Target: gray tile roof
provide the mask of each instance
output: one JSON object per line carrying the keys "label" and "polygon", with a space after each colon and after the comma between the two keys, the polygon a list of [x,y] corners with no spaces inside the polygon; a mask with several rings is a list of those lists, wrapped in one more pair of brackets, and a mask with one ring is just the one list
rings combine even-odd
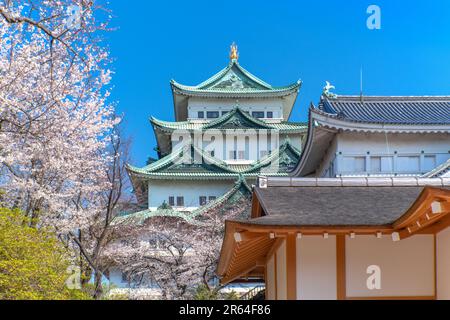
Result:
{"label": "gray tile roof", "polygon": [[450,96],[363,96],[362,101],[360,96],[338,96],[335,98],[330,98],[324,97],[319,105],[319,109],[327,113],[334,114],[340,119],[361,122],[379,123],[400,124],[450,124]]}
{"label": "gray tile roof", "polygon": [[420,186],[402,187],[383,186],[379,187],[363,187],[279,187],[255,188],[255,192],[267,215],[247,221],[249,223],[261,225],[332,226],[365,226],[388,225],[394,222],[408,210],[418,197],[424,187]]}

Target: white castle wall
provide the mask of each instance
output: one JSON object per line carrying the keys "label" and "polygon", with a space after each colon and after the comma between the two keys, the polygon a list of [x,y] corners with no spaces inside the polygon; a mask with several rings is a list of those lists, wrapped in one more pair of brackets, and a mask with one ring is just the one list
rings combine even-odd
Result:
{"label": "white castle wall", "polygon": [[[273,137],[265,136],[255,130],[238,130],[234,131],[228,130],[226,137],[219,132],[213,131],[209,133],[207,132],[203,135],[198,134],[194,136],[194,145],[207,152],[214,151],[214,157],[231,163],[250,164],[262,158],[265,153],[275,151],[285,140],[288,136],[291,145],[301,150],[302,146],[302,134],[297,133],[288,135],[286,134],[273,135]],[[175,150],[179,144],[183,143],[184,139],[180,140],[180,136],[184,136],[189,137],[188,133],[179,131],[181,132],[172,136],[173,150]],[[236,160],[232,156],[234,151],[236,151]]]}
{"label": "white castle wall", "polygon": [[339,133],[336,138],[336,143],[332,146],[319,171],[319,176],[354,175],[392,175],[396,173],[398,175],[420,175],[426,173],[450,158],[450,134],[389,134],[357,133]]}
{"label": "white castle wall", "polygon": [[273,118],[281,119],[283,118],[282,107],[282,101],[280,98],[274,99],[241,99],[237,101],[236,99],[208,99],[197,97],[191,97],[188,102],[188,119],[198,119],[198,111],[204,111],[206,116],[206,111],[230,111],[238,105],[242,110],[251,112],[254,111],[273,111]]}
{"label": "white castle wall", "polygon": [[149,201],[149,209],[154,210],[163,203],[163,201],[169,202],[169,196],[183,196],[185,206],[178,209],[189,210],[187,211],[193,210],[199,207],[199,196],[213,196],[220,197],[225,193],[233,186],[235,182],[231,180],[227,181],[217,180],[196,180],[198,181],[190,180],[181,180],[177,181],[171,180],[151,180],[149,183],[148,197]]}

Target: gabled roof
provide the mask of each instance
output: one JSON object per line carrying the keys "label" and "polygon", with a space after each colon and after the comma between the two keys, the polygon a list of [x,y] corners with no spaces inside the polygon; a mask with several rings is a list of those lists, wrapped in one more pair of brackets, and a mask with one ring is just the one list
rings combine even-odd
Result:
{"label": "gabled roof", "polygon": [[251,197],[251,189],[242,175],[240,175],[232,188],[223,195],[205,205],[198,208],[190,212],[186,212],[174,209],[167,205],[159,207],[157,210],[153,211],[147,209],[137,212],[119,216],[112,221],[112,225],[119,225],[123,224],[128,225],[142,225],[149,219],[155,217],[172,217],[182,219],[191,224],[202,225],[202,222],[196,218],[209,211],[213,210],[217,210],[223,207],[231,206],[243,198],[250,199]]}
{"label": "gabled roof", "polygon": [[296,176],[307,176],[314,173],[320,164],[336,134],[343,131],[352,132],[377,133],[450,133],[450,97],[433,97],[429,96],[421,97],[396,97],[364,96],[361,103],[360,96],[339,96],[332,98],[322,96],[318,107],[311,106],[309,112],[309,124],[306,142],[299,163],[291,175]]}
{"label": "gabled roof", "polygon": [[284,134],[305,133],[307,130],[307,123],[303,122],[290,122],[284,121],[277,123],[268,123],[253,117],[238,107],[236,107],[228,113],[208,122],[201,122],[197,120],[192,120],[177,122],[164,121],[151,117],[150,121],[154,130],[161,156],[170,152],[171,144],[170,142],[171,136],[174,130],[200,131],[214,129],[220,130],[251,129],[259,130],[261,129],[272,130],[279,130],[279,133]]}
{"label": "gabled roof", "polygon": [[289,85],[280,87],[274,87],[255,76],[240,66],[238,62],[234,60],[231,60],[227,67],[223,69],[205,81],[195,86],[189,86],[178,83],[174,80],[170,80],[173,90],[178,90],[187,95],[193,95],[201,93],[214,93],[218,94],[225,93],[237,94],[254,93],[279,93],[286,92],[300,88],[301,80]]}
{"label": "gabled roof", "polygon": [[243,111],[238,107],[235,107],[232,111],[210,122],[205,124],[202,128],[203,130],[210,129],[265,129],[272,129],[274,128],[265,122],[253,117],[247,113]]}
{"label": "gabled roof", "polygon": [[185,154],[183,148],[178,148],[165,157],[142,168],[135,167],[128,164],[127,167],[128,172],[132,175],[149,178],[158,178],[163,179],[166,177],[176,177],[188,179],[192,177],[201,178],[232,178],[236,177],[236,173],[228,168],[226,163],[219,159],[212,157],[207,153],[193,145],[192,144],[187,152],[191,154]]}
{"label": "gabled roof", "polygon": [[284,118],[288,119],[297,96],[301,84],[301,80],[286,86],[276,87],[269,84],[260,79],[241,67],[237,60],[231,60],[227,67],[223,69],[205,81],[197,85],[193,86],[184,85],[179,83],[174,80],[170,82],[173,95],[176,121],[179,121],[187,118],[187,98],[192,97],[227,98],[231,99],[246,98],[256,98],[285,97],[283,100]]}
{"label": "gabled roof", "polygon": [[261,159],[253,164],[253,165],[244,172],[249,173],[259,173],[267,169],[265,174],[271,174],[270,168],[271,164],[276,164],[279,166],[274,170],[280,171],[284,171],[288,172],[295,166],[299,159],[302,152],[296,148],[291,144],[288,138],[283,141],[279,148],[266,157]]}
{"label": "gabled roof", "polygon": [[319,105],[319,109],[326,113],[335,115],[342,120],[373,123],[415,125],[438,124],[450,125],[450,96],[351,96],[341,96],[339,95],[334,98],[323,97]]}
{"label": "gabled roof", "polygon": [[177,148],[168,155],[146,166],[140,168],[127,164],[127,169],[133,181],[137,178],[160,179],[190,179],[194,178],[199,179],[234,179],[241,175],[251,177],[255,177],[265,168],[269,167],[274,164],[278,164],[277,171],[268,171],[267,174],[278,176],[286,176],[288,171],[297,162],[301,152],[291,144],[289,139],[285,139],[277,150],[275,150],[269,155],[249,165],[235,165],[229,164],[224,161],[212,156],[203,150],[193,145],[190,146],[190,155],[185,154],[183,148]]}

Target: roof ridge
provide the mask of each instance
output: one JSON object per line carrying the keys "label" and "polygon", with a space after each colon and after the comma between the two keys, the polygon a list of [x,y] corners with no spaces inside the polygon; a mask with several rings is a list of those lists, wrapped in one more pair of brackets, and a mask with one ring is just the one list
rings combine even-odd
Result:
{"label": "roof ridge", "polygon": [[[385,100],[390,99],[413,99],[418,100],[423,99],[427,100],[434,99],[449,99],[450,101],[450,95],[362,95],[363,99],[364,98],[371,99],[381,99]],[[327,97],[323,97],[324,100],[328,100],[335,101],[341,99],[360,99],[361,95],[337,95],[336,97],[332,98]]]}
{"label": "roof ridge", "polygon": [[424,186],[445,187],[450,186],[450,178],[438,178],[440,177],[433,178],[411,177],[347,177],[325,178],[288,177],[273,177],[259,176],[257,181],[262,180],[267,181],[268,186],[278,186],[307,187],[375,187],[398,186],[411,187]]}
{"label": "roof ridge", "polygon": [[445,174],[446,172],[450,170],[450,157],[448,160],[438,166],[421,176],[423,178],[433,178],[437,177],[441,174]]}

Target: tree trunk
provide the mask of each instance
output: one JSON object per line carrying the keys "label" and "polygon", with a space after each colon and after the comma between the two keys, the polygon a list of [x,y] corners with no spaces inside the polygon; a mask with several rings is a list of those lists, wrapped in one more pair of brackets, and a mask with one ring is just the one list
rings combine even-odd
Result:
{"label": "tree trunk", "polygon": [[94,285],[95,286],[94,297],[98,301],[101,297],[103,293],[102,282],[102,274],[99,270],[95,272],[95,276]]}

